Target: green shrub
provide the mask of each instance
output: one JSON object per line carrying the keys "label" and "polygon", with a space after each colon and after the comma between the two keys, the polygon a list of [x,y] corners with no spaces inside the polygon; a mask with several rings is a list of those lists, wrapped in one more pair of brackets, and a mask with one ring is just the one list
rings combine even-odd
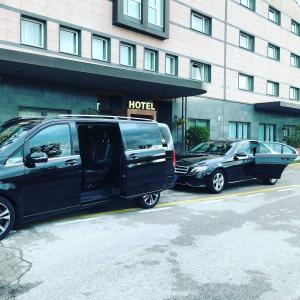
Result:
{"label": "green shrub", "polygon": [[189,127],[186,133],[186,136],[187,148],[190,149],[194,147],[203,142],[205,142],[209,140],[209,132],[207,128],[206,127],[198,126],[193,126]]}
{"label": "green shrub", "polygon": [[297,125],[294,133],[292,134],[294,135],[289,136],[284,138],[284,140],[287,144],[296,148],[300,148],[300,125]]}

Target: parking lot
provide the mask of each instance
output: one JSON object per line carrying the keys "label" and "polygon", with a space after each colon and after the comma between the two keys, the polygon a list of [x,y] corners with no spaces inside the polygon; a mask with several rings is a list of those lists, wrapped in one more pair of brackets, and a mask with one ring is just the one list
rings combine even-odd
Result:
{"label": "parking lot", "polygon": [[13,231],[0,245],[0,299],[157,299],[273,299],[300,299],[300,258],[299,254],[300,242],[300,165],[291,165],[284,173],[278,184],[274,186],[265,186],[256,182],[245,185],[231,186],[220,195],[211,195],[204,191],[177,189],[164,192],[159,205],[153,210],[141,210],[131,206],[119,205],[66,216],[24,226]]}

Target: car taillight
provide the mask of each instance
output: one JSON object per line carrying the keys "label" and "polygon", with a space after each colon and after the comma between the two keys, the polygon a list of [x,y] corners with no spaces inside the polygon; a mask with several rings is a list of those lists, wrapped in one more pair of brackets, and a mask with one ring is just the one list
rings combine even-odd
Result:
{"label": "car taillight", "polygon": [[176,154],[174,150],[173,152],[173,163],[174,167],[176,163]]}

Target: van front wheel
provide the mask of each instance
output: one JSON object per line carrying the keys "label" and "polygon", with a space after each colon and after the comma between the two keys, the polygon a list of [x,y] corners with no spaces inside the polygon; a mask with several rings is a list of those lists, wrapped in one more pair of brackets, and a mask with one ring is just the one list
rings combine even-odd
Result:
{"label": "van front wheel", "polygon": [[140,205],[142,208],[149,209],[154,207],[159,202],[160,196],[160,192],[155,192],[157,193],[152,193],[146,194],[140,197]]}
{"label": "van front wheel", "polygon": [[14,224],[15,218],[15,212],[13,207],[10,202],[5,199],[1,197],[0,198],[0,240],[1,240],[6,237],[12,228]]}

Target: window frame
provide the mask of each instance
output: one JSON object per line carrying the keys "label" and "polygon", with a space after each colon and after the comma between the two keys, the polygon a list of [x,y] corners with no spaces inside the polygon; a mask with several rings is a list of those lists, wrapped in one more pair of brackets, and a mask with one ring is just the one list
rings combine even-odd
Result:
{"label": "window frame", "polygon": [[[281,26],[281,11],[280,11],[272,6],[270,5],[269,4],[268,13],[268,20],[269,20],[275,24],[278,24],[276,25]],[[276,19],[278,16],[278,20],[272,20],[270,17],[270,13],[272,10]]]}
{"label": "window frame", "polygon": [[[245,50],[247,50],[251,52],[255,52],[255,36],[252,35],[244,31],[240,31],[239,36],[239,47]],[[248,40],[247,43],[252,42],[252,47],[245,47],[241,45],[241,36],[247,37]]]}
{"label": "window frame", "polygon": [[[271,81],[272,80],[267,80],[267,86],[266,95],[274,97],[279,97],[280,91],[280,89],[279,82]],[[268,86],[271,82],[272,85],[273,83],[276,88],[276,94],[272,94],[268,93]]]}
{"label": "window frame", "polygon": [[[228,121],[228,138],[233,139],[244,139],[242,140],[250,139],[251,135],[251,124],[250,122],[232,121]],[[242,137],[243,138],[238,137],[239,129],[239,125],[243,126],[242,127],[242,135],[243,137],[244,129],[245,124],[247,127],[247,136],[246,138]],[[230,132],[229,130],[230,124],[234,124],[235,126],[235,137],[230,137]]]}
{"label": "window frame", "polygon": [[[166,53],[165,56],[165,74],[167,75],[174,76],[178,76],[178,56]],[[168,73],[167,70],[167,58],[171,58],[174,59],[174,74],[172,73]]]}
{"label": "window frame", "polygon": [[[107,37],[102,36],[95,34],[93,34],[91,40],[91,56],[93,60],[95,60],[105,62],[111,62],[111,39]],[[106,55],[107,59],[106,60],[94,57],[94,48],[93,44],[94,40],[101,40],[106,42]]]}
{"label": "window frame", "polygon": [[[21,15],[20,22],[20,44],[36,48],[42,49],[46,49],[47,47],[47,22],[44,20],[35,18],[25,15]],[[23,21],[28,22],[29,22],[41,25],[41,30],[40,34],[41,44],[40,46],[30,44],[23,41],[23,36],[22,31],[23,25]]]}
{"label": "window frame", "polygon": [[[81,34],[80,30],[79,30],[72,28],[60,25],[59,28],[59,52],[65,54],[77,56],[81,56]],[[71,33],[75,33],[75,47],[77,51],[76,52],[78,53],[73,53],[62,51],[61,46],[61,31],[63,31]]]}
{"label": "window frame", "polygon": [[[300,89],[296,87],[292,86],[290,86],[289,93],[289,99],[293,101],[299,101],[300,99]],[[296,93],[296,98],[291,98],[291,90],[294,90]]]}
{"label": "window frame", "polygon": [[[256,0],[246,0],[248,3],[248,5],[247,5],[241,2],[244,0],[240,0],[240,5],[247,8],[248,9],[255,12],[256,10]],[[251,4],[249,3],[253,3],[253,8],[251,8]]]}
{"label": "window frame", "polygon": [[[238,76],[238,87],[240,90],[252,92],[254,91],[254,76],[242,73],[239,73]],[[241,87],[240,84],[240,77],[245,77],[246,79],[246,76],[248,80],[249,78],[251,82],[250,83],[250,89],[246,89]]]}
{"label": "window frame", "polygon": [[[123,2],[123,11],[124,15],[126,15],[128,17],[141,21],[142,19],[142,0],[122,0]],[[128,7],[130,6],[130,2],[134,2],[139,3],[139,16],[137,17],[130,14],[129,11]],[[127,14],[126,12],[124,4],[125,1],[127,1]]]}
{"label": "window frame", "polygon": [[[296,35],[299,36],[300,36],[300,23],[299,23],[293,19],[291,19],[291,32]],[[295,26],[296,30],[297,31],[293,31],[293,25]]]}
{"label": "window frame", "polygon": [[[297,68],[300,68],[300,56],[299,56],[296,54],[291,52],[290,57],[290,66]],[[293,65],[292,62],[292,57],[296,58],[295,59],[295,64],[297,65]]]}
{"label": "window frame", "polygon": [[149,0],[141,0],[142,5],[141,12],[141,19],[136,19],[132,17],[125,15],[123,11],[123,0],[113,0],[113,25],[122,27],[154,37],[160,39],[164,40],[169,38],[170,14],[170,0],[162,0],[163,2],[162,7],[163,5],[163,22],[162,26],[160,26],[150,23],[148,19],[148,6]]}
{"label": "window frame", "polygon": [[[212,18],[199,12],[192,10],[191,13],[190,28],[195,31],[200,33],[203,34],[210,36],[212,35]],[[203,31],[198,29],[194,26],[194,18],[202,19],[203,21]],[[208,30],[206,30],[206,26],[208,25]]]}
{"label": "window frame", "polygon": [[[277,46],[273,44],[269,43],[268,42],[267,51],[267,57],[274,60],[279,61],[280,61],[280,47]],[[269,56],[269,48],[273,48],[274,49],[275,57]]]}
{"label": "window frame", "polygon": [[[119,51],[119,64],[122,66],[134,68],[136,67],[136,45],[131,44],[124,42],[120,42]],[[122,64],[121,59],[121,50],[122,46],[133,49],[132,50],[132,52],[130,56],[132,60],[132,65]]]}
{"label": "window frame", "polygon": [[[156,0],[154,1],[159,1],[160,7],[152,7],[150,4],[150,0],[148,0],[147,10],[148,14],[148,23],[152,26],[156,26],[162,28],[163,28],[164,24],[164,13],[165,15],[164,8],[164,0]],[[156,11],[156,18],[158,17],[159,23],[152,23],[149,19],[149,14],[150,16],[149,9],[150,7]],[[160,12],[159,16],[157,13],[157,12]]]}
{"label": "window frame", "polygon": [[[158,72],[159,68],[158,61],[159,63],[158,52],[158,51],[152,49],[146,48],[144,48],[144,70],[151,72]],[[153,54],[154,59],[153,63],[154,61],[154,69],[147,69],[146,66],[146,53],[150,53],[151,55]],[[152,64],[152,61],[151,62]]]}
{"label": "window frame", "polygon": [[[211,83],[211,65],[210,65],[206,63],[195,61],[191,61],[190,66],[191,64],[190,71],[190,78],[193,80],[202,82]],[[203,76],[204,74],[204,80],[201,80],[193,78],[193,67],[194,65],[203,66],[204,70]],[[205,68],[207,68],[207,82],[205,79]]]}
{"label": "window frame", "polygon": [[[259,123],[259,131],[258,138],[259,136],[259,141],[266,142],[276,142],[276,131],[277,129],[276,124],[263,123]],[[267,131],[269,131],[269,137],[270,135],[270,130],[271,126],[273,129],[273,140],[268,140],[266,139],[267,135]],[[260,132],[261,126],[263,126],[264,134],[263,132],[264,137],[263,140],[261,140],[259,134],[260,136]]]}

